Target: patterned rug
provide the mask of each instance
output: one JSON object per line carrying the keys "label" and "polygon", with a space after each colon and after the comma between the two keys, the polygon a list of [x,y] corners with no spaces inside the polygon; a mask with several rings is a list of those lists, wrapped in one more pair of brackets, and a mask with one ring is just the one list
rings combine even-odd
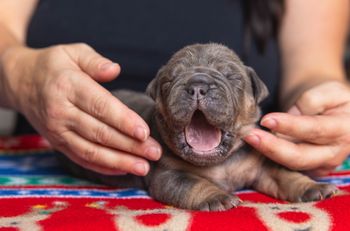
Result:
{"label": "patterned rug", "polygon": [[247,190],[238,192],[239,197],[245,201],[243,205],[225,212],[202,212],[182,210],[171,207],[152,200],[145,191],[134,189],[117,189],[93,184],[67,175],[60,167],[53,153],[46,141],[37,136],[24,136],[9,138],[0,138],[0,231],[26,230],[30,231],[47,230],[101,230],[105,231],[114,230],[125,231],[151,230],[172,231],[193,230],[197,231],[210,230],[274,230],[279,231],[288,230],[313,230],[317,231],[338,230],[350,230],[350,158],[345,162],[337,171],[329,176],[318,179],[319,181],[336,183],[343,191],[331,199],[315,203],[301,203],[293,204],[282,202],[252,191]]}

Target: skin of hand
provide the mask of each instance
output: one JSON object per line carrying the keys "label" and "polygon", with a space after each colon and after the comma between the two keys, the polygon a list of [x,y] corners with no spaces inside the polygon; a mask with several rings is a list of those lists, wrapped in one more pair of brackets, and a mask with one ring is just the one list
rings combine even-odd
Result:
{"label": "skin of hand", "polygon": [[260,124],[265,127],[271,130],[272,133],[256,128],[245,139],[248,143],[271,159],[286,166],[291,169],[308,171],[312,175],[318,176],[327,174],[343,162],[347,157],[350,152],[350,88],[346,82],[330,81],[315,86],[303,92],[296,102],[287,113],[270,113],[265,115],[262,119]]}
{"label": "skin of hand", "polygon": [[3,89],[8,100],[5,100],[9,106],[22,113],[41,134],[46,137],[52,146],[65,154],[71,159],[80,165],[103,174],[118,174],[125,172],[141,175],[146,175],[149,170],[149,163],[144,159],[159,160],[161,153],[160,145],[150,136],[149,128],[142,118],[123,104],[109,92],[97,83],[109,81],[115,78],[120,72],[120,66],[101,56],[86,44],[70,44],[54,46],[42,49],[32,49],[21,46],[13,47],[6,50],[1,57],[2,69],[2,75],[8,77],[2,79]]}

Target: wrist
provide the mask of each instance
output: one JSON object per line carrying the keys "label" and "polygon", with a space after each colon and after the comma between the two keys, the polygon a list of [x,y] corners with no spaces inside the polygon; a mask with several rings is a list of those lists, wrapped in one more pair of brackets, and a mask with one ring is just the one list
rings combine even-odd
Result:
{"label": "wrist", "polygon": [[310,67],[309,69],[303,68],[296,68],[295,71],[284,71],[279,94],[279,102],[281,107],[284,111],[289,109],[295,102],[300,96],[303,93],[307,90],[315,86],[323,83],[332,81],[347,82],[344,68],[340,64],[338,67],[334,66],[332,67],[328,66],[316,68],[313,71]]}
{"label": "wrist", "polygon": [[26,47],[20,46],[13,46],[5,49],[3,51],[0,55],[0,87],[1,93],[0,106],[11,108],[17,111],[21,111],[21,105],[23,105],[23,99],[26,98],[25,93],[29,91],[25,90],[31,86],[27,83],[30,79],[27,73],[29,73],[29,70],[34,62],[34,57],[28,59],[28,56],[32,49]]}

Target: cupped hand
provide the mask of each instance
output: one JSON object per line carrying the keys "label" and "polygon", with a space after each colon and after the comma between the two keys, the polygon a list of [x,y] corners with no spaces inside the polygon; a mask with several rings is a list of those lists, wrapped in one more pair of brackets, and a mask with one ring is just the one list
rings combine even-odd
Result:
{"label": "cupped hand", "polygon": [[161,149],[158,143],[149,136],[149,128],[142,118],[126,106],[95,81],[103,82],[112,80],[120,73],[120,66],[101,56],[86,44],[72,44],[55,46],[43,49],[15,48],[7,52],[8,61],[4,68],[8,76],[16,81],[12,88],[13,94],[16,99],[15,108],[22,113],[41,134],[46,137],[53,147],[61,151],[78,164],[95,171],[105,174],[117,174],[121,172],[127,172],[139,175],[146,175],[149,169],[149,163],[144,159],[155,160],[160,159]]}
{"label": "cupped hand", "polygon": [[270,113],[265,115],[261,121],[261,125],[271,130],[271,132],[264,131],[260,129],[253,129],[250,133],[244,140],[269,158],[291,169],[306,171],[312,175],[318,176],[327,174],[333,170],[345,160],[350,152],[350,89],[347,82],[329,81],[313,87],[305,91],[297,100],[287,113]]}

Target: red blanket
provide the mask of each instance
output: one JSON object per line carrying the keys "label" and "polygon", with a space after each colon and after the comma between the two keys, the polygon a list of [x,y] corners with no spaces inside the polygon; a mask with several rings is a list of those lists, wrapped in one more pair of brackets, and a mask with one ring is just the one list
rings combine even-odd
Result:
{"label": "red blanket", "polygon": [[40,230],[121,230],[160,230],[164,231],[177,230],[282,230],[350,230],[350,181],[349,160],[336,172],[330,176],[319,179],[320,181],[333,182],[341,188],[342,192],[330,199],[314,203],[301,203],[293,204],[282,202],[252,191],[242,191],[237,194],[244,201],[243,205],[225,212],[202,212],[182,210],[167,206],[151,199],[144,190],[132,189],[117,189],[93,184],[67,175],[62,171],[48,145],[44,140],[36,136],[26,136],[14,138],[0,138],[0,231],[25,230],[35,231]]}

